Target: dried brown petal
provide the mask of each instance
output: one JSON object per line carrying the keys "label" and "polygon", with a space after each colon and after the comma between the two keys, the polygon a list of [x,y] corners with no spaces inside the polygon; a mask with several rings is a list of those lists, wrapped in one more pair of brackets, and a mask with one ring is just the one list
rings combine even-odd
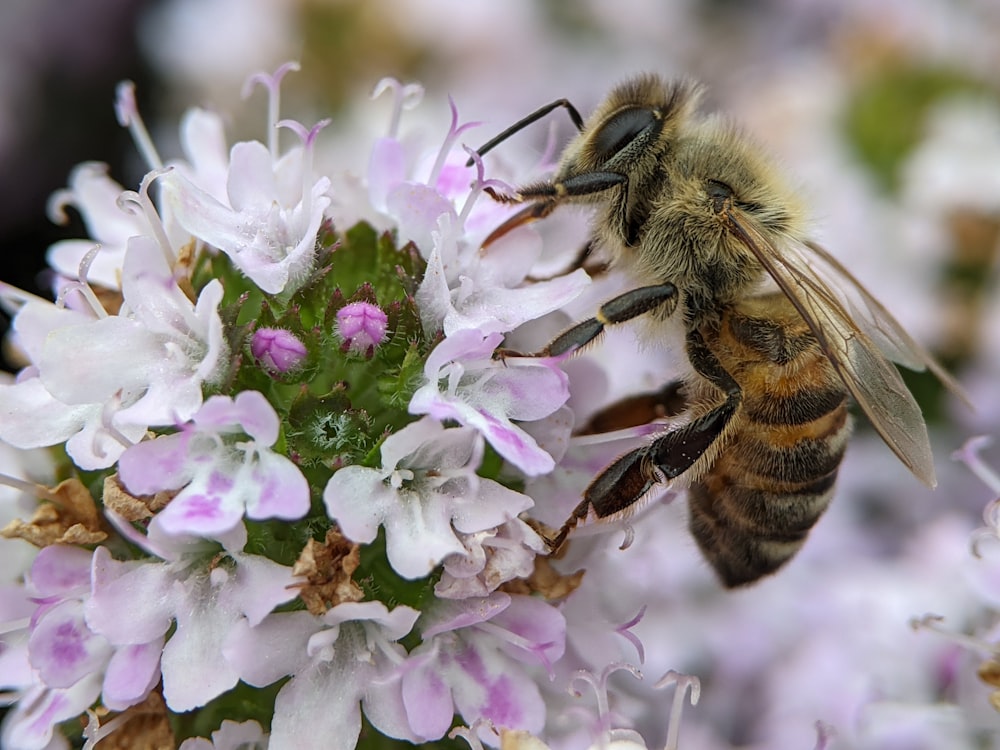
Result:
{"label": "dried brown petal", "polygon": [[310,613],[320,615],[339,603],[361,601],[364,597],[363,590],[350,578],[360,565],[360,545],[351,543],[336,529],[329,529],[323,543],[311,540],[307,543],[293,567],[293,575],[305,577],[308,583],[300,585],[299,595]]}
{"label": "dried brown petal", "polygon": [[137,496],[130,493],[122,486],[117,474],[105,479],[103,490],[103,502],[105,507],[116,512],[130,522],[141,521],[150,518],[167,504],[174,493],[161,492],[151,496]]}
{"label": "dried brown petal", "polygon": [[994,687],[1000,687],[1000,661],[991,659],[984,662],[978,667],[977,674],[982,681]]}
{"label": "dried brown petal", "polygon": [[29,523],[17,519],[11,521],[0,533],[4,538],[19,538],[39,547],[57,544],[89,545],[100,543],[108,537],[103,527],[102,519],[92,496],[79,479],[71,478],[51,489],[39,486],[39,496],[46,499],[40,503]]}
{"label": "dried brown petal", "polygon": [[500,589],[508,593],[525,594],[539,594],[549,601],[563,599],[575,590],[581,584],[585,571],[580,570],[568,575],[561,574],[553,567],[549,558],[542,556],[537,556],[534,561],[534,569],[531,575],[523,579],[515,579],[504,584]]}
{"label": "dried brown petal", "polygon": [[537,737],[524,730],[513,730],[500,728],[501,750],[549,750],[549,747]]}
{"label": "dried brown petal", "polygon": [[100,739],[99,746],[101,750],[173,750],[178,746],[169,722],[167,709],[161,693],[154,691],[141,703],[131,707],[109,719],[107,709],[99,709],[97,713],[102,727],[115,723],[115,727]]}

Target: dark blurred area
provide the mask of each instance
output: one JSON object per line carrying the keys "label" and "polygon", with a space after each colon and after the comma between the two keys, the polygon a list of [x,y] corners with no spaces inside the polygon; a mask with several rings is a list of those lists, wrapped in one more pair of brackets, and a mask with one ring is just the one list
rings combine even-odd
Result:
{"label": "dark blurred area", "polygon": [[[23,289],[48,297],[43,271],[45,250],[56,239],[87,236],[77,215],[70,210],[71,223],[65,227],[51,223],[45,210],[50,194],[66,186],[70,169],[83,160],[108,162],[112,175],[139,179],[126,171],[134,162],[129,134],[116,123],[113,107],[115,84],[126,78],[137,81],[139,95],[151,97],[155,88],[149,69],[140,56],[135,32],[137,20],[151,3],[141,0],[5,0],[0,6],[0,128],[0,244],[5,254],[3,280]],[[6,331],[9,320],[0,315],[0,331]]]}

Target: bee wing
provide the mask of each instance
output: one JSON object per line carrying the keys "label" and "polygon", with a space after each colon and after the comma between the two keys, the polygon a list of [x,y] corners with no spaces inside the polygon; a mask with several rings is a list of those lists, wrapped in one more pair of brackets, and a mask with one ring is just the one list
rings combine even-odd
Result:
{"label": "bee wing", "polygon": [[[826,282],[810,258],[800,248],[787,248],[780,251],[748,222],[728,211],[722,217],[728,227],[751,251],[808,324],[845,385],[881,437],[906,466],[926,485],[933,487],[936,483],[928,435],[920,409],[891,361],[867,333],[861,329],[831,285]],[[915,342],[883,306],[829,254],[817,246],[808,245],[837,280],[845,282],[861,296],[870,314],[859,316],[884,343],[890,355],[920,368],[928,367],[950,387],[958,387],[932,357]]]}
{"label": "bee wing", "polygon": [[868,313],[862,311],[854,318],[862,325],[867,324],[868,332],[872,334],[882,351],[894,361],[916,371],[930,370],[945,387],[972,408],[970,397],[962,387],[929,351],[912,338],[897,320],[868,290],[860,281],[823,247],[813,242],[805,242],[806,246],[833,271],[835,276],[846,281],[861,298]]}

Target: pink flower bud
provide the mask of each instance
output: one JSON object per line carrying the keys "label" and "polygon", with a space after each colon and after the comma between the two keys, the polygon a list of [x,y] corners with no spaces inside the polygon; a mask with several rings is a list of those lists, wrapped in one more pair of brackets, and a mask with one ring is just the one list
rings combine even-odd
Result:
{"label": "pink flower bud", "polygon": [[262,328],[255,331],[252,336],[250,346],[252,355],[266,369],[275,373],[285,373],[296,368],[301,364],[307,353],[305,345],[293,334],[287,330],[274,328]]}
{"label": "pink flower bud", "polygon": [[344,349],[357,353],[366,354],[370,352],[384,340],[387,326],[387,316],[378,306],[367,302],[360,301],[347,304],[337,312],[338,332],[344,342]]}

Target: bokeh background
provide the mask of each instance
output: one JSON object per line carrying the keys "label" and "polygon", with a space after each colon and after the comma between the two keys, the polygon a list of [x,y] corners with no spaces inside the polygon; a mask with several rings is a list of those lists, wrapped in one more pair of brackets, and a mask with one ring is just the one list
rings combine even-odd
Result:
{"label": "bokeh background", "polygon": [[[650,675],[669,668],[698,673],[706,683],[701,705],[685,717],[686,746],[694,748],[811,748],[817,719],[838,724],[841,747],[955,748],[1000,747],[998,716],[975,669],[987,656],[932,633],[909,631],[907,619],[931,611],[946,614],[945,629],[990,637],[1000,596],[1000,565],[973,559],[967,541],[994,493],[948,457],[970,434],[1000,434],[1000,305],[996,291],[1000,218],[1000,5],[996,0],[704,0],[533,1],[403,0],[5,0],[0,6],[0,232],[4,281],[44,294],[44,252],[56,238],[84,236],[82,225],[55,226],[46,218],[46,202],[79,161],[102,160],[125,187],[136,187],[144,168],[111,110],[116,81],[136,80],[140,106],[164,155],[176,156],[177,118],[190,105],[223,112],[231,141],[259,133],[264,97],[239,98],[245,76],[295,58],[303,68],[284,85],[284,114],[308,122],[330,115],[335,121],[320,137],[321,161],[329,170],[363,173],[369,143],[386,128],[389,104],[367,99],[382,76],[421,81],[428,93],[417,119],[443,134],[451,95],[464,119],[485,123],[468,138],[473,146],[539,105],[566,96],[587,113],[613,83],[641,69],[699,79],[708,86],[707,108],[726,110],[788,169],[813,208],[816,233],[959,378],[977,406],[969,411],[926,376],[906,376],[929,418],[941,485],[935,494],[921,488],[863,425],[845,463],[838,500],[792,569],[750,591],[727,595],[713,589],[684,532],[683,510],[664,506],[658,531],[639,529],[635,549],[612,557],[599,575],[644,581],[664,594],[641,625]],[[541,155],[548,136],[568,137],[569,119],[560,114],[511,141],[511,148]],[[860,693],[881,709],[860,711]],[[642,727],[656,737],[655,710]],[[1000,467],[1000,453],[988,448],[985,458]]]}

